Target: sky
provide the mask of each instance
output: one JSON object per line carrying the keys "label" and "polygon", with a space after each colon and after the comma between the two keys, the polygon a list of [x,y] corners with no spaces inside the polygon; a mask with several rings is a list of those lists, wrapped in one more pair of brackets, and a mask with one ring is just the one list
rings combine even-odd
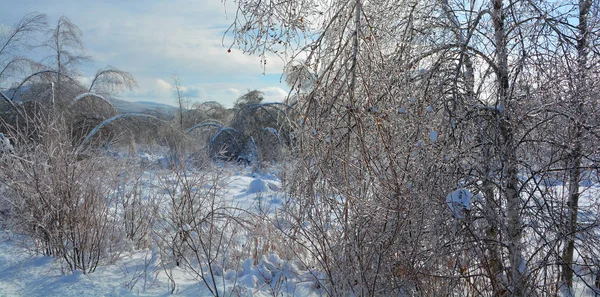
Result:
{"label": "sky", "polygon": [[268,58],[264,69],[259,57],[247,55],[234,48],[227,52],[231,41],[226,37],[223,43],[224,32],[233,21],[235,7],[232,0],[225,3],[219,0],[32,0],[0,0],[0,24],[11,25],[16,23],[26,14],[32,12],[47,14],[49,26],[54,26],[61,16],[66,16],[82,30],[85,53],[94,60],[80,67],[83,82],[92,78],[97,70],[110,66],[132,73],[139,86],[134,90],[118,94],[117,98],[132,101],[148,101],[176,105],[173,93],[173,76],[177,76],[190,103],[212,101],[231,107],[237,98],[250,90],[257,89],[265,93],[265,102],[282,101],[287,94],[288,89],[281,75],[285,63],[276,57]]}

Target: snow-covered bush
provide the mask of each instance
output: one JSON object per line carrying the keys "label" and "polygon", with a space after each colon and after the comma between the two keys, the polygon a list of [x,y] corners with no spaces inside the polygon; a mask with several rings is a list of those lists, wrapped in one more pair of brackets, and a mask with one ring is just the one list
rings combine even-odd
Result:
{"label": "snow-covered bush", "polygon": [[[233,206],[226,204],[219,195],[224,185],[226,175],[222,168],[212,167],[210,171],[189,171],[185,166],[173,167],[171,174],[162,177],[160,181],[160,187],[166,198],[158,211],[158,215],[154,230],[154,236],[161,255],[161,266],[171,280],[171,290],[175,290],[177,285],[172,275],[174,267],[178,267],[192,274],[195,278],[206,286],[211,293],[218,294],[217,279],[223,277],[223,270],[230,269],[237,264],[231,260],[230,256],[238,246],[237,236],[251,223],[243,216],[245,212]],[[210,160],[205,160],[206,167],[210,166]]]}
{"label": "snow-covered bush", "polygon": [[[107,185],[114,189],[114,202],[120,218],[120,225],[123,230],[125,239],[131,242],[132,246],[138,250],[152,247],[153,226],[156,220],[155,216],[158,208],[158,200],[157,195],[144,179],[144,168],[137,164],[135,160],[128,159],[119,161],[115,168],[121,171],[113,184]],[[155,173],[148,173],[152,175]]]}
{"label": "snow-covered bush", "polygon": [[33,251],[55,257],[64,263],[68,271],[93,272],[100,263],[109,261],[118,253],[121,242],[119,227],[111,206],[113,189],[107,186],[115,175],[110,162],[100,157],[81,159],[77,148],[70,140],[69,127],[61,115],[50,113],[48,117],[42,116],[30,119],[29,127],[35,129],[36,138],[32,140],[26,130],[10,130],[10,136],[15,142],[15,148],[0,165],[0,179],[9,192],[2,197],[4,204],[11,205],[6,226],[14,232],[29,236],[34,244],[30,247]]}
{"label": "snow-covered bush", "polygon": [[293,113],[290,107],[285,104],[279,103],[263,103],[262,93],[258,91],[252,91],[240,97],[236,103],[235,108],[236,113],[231,120],[230,126],[238,132],[238,137],[242,139],[242,143],[246,145],[240,148],[238,155],[243,156],[251,156],[259,162],[263,162],[282,161],[287,155],[286,153],[291,144],[291,138],[292,129],[291,120]]}

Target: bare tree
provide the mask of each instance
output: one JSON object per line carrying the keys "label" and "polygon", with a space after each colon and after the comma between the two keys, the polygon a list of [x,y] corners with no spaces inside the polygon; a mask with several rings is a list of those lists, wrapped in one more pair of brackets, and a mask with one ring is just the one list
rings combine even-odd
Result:
{"label": "bare tree", "polygon": [[184,114],[188,108],[189,102],[184,93],[184,87],[180,84],[182,83],[177,75],[173,75],[172,79],[173,83],[173,89],[178,109],[178,113],[179,127],[183,132],[184,128]]}
{"label": "bare tree", "polygon": [[[285,213],[299,226],[288,236],[300,239],[312,257],[302,258],[309,265],[319,265],[326,276],[316,279],[332,295],[354,294],[358,295],[415,294],[419,291],[442,294],[451,291],[460,281],[443,284],[427,276],[438,274],[453,274],[439,265],[430,266],[425,263],[443,263],[454,257],[450,248],[438,253],[431,248],[440,246],[433,235],[435,226],[448,231],[450,219],[444,222],[445,204],[435,202],[435,197],[445,197],[457,184],[456,176],[448,170],[450,162],[439,158],[452,152],[444,145],[446,130],[444,126],[443,99],[435,95],[445,89],[443,82],[451,72],[444,50],[438,50],[421,38],[437,31],[424,25],[429,15],[439,15],[434,2],[423,3],[418,7],[407,2],[387,1],[366,2],[360,1],[321,3],[310,1],[269,3],[245,1],[239,5],[244,17],[236,19],[253,32],[265,32],[261,39],[250,33],[241,47],[267,48],[272,27],[284,27],[273,34],[283,42],[302,34],[314,36],[298,47],[299,51],[289,54],[305,56],[303,70],[316,79],[305,95],[299,97],[300,118],[299,149],[302,157],[291,186],[299,198],[290,204]],[[427,205],[435,217],[424,216]],[[295,79],[292,83],[305,84],[304,79]],[[418,177],[427,176],[429,180]]]}
{"label": "bare tree", "polygon": [[[374,276],[396,277],[402,290],[446,290],[450,292],[472,291],[476,295],[510,294],[517,296],[552,292],[550,278],[557,279],[559,265],[546,264],[551,258],[560,261],[555,249],[564,225],[553,220],[560,210],[550,203],[552,189],[537,182],[556,169],[557,155],[551,152],[565,149],[548,140],[548,130],[561,125],[561,105],[542,101],[550,84],[564,87],[566,83],[552,77],[566,72],[551,64],[560,60],[561,49],[579,43],[579,51],[594,52],[594,47],[586,45],[585,31],[570,34],[573,9],[558,10],[529,1],[497,0],[476,2],[454,1],[336,1],[325,3],[307,0],[295,2],[238,1],[238,14],[232,25],[236,45],[250,53],[278,52],[292,60],[302,57],[302,64],[287,68],[289,80],[298,92],[298,105],[301,109],[299,151],[302,157],[294,171],[298,182],[291,185],[294,194],[303,197],[297,205],[291,204],[288,213],[298,225],[309,219],[313,228],[296,228],[311,245],[307,247],[326,274],[331,294],[343,294],[350,291],[360,295],[373,295],[393,288],[375,285]],[[437,233],[429,226],[447,224],[443,207],[435,208],[435,197],[443,197],[457,187],[479,192],[460,224]],[[421,282],[427,273],[414,280],[409,277],[425,270],[417,265],[426,254],[430,263],[452,262],[451,267],[427,266],[427,272],[458,280],[443,283],[433,277],[427,285]],[[407,251],[406,255],[390,254],[372,242],[385,242],[390,249]],[[540,225],[557,225],[552,236],[542,236]],[[578,73],[595,65],[585,62],[570,72]],[[581,162],[568,165],[570,174],[580,172]],[[571,193],[579,193],[576,185],[579,175],[572,175]],[[415,234],[427,234],[419,239],[422,245],[409,245]],[[404,200],[408,196],[429,202],[428,206]],[[303,88],[304,76],[314,77],[310,89]],[[572,126],[583,112],[569,112]],[[419,216],[427,207],[434,218]],[[571,223],[571,239],[580,231]],[[433,241],[430,234],[436,234],[444,243]],[[444,249],[445,243],[462,249]],[[570,215],[578,213],[569,202]],[[404,264],[391,269],[392,262]]]}
{"label": "bare tree", "polygon": [[588,119],[585,116],[584,106],[589,97],[588,79],[587,70],[589,48],[591,33],[588,21],[592,4],[592,0],[580,0],[578,8],[579,12],[577,29],[576,48],[577,54],[575,72],[575,87],[571,102],[574,109],[571,131],[573,142],[567,162],[568,174],[568,183],[567,222],[566,226],[568,237],[563,254],[562,278],[568,287],[569,293],[573,288],[574,259],[575,245],[575,239],[578,233],[578,220],[581,170],[583,163],[583,143],[585,130],[584,126]]}
{"label": "bare tree", "polygon": [[137,84],[133,76],[129,73],[110,66],[108,66],[103,69],[98,71],[92,80],[88,89],[88,92],[92,92],[106,96],[111,95],[117,92],[135,88]]}
{"label": "bare tree", "polygon": [[45,42],[45,46],[53,53],[44,60],[48,62],[50,68],[57,72],[55,79],[56,87],[56,96],[60,98],[61,88],[62,74],[68,75],[72,77],[76,74],[75,67],[83,63],[90,61],[90,57],[83,54],[84,49],[81,30],[77,25],[73,23],[65,16],[61,16],[58,20],[55,27],[50,30],[48,39]]}
{"label": "bare tree", "polygon": [[[1,102],[5,102],[9,104],[11,108],[15,107],[11,99],[11,95],[4,94],[3,91],[6,87],[3,84],[13,78],[15,74],[25,73],[30,68],[35,68],[36,63],[22,55],[22,52],[35,45],[31,42],[34,34],[38,33],[43,30],[46,24],[46,16],[43,14],[32,13],[25,16],[16,24],[10,27],[3,27],[0,30],[0,92]],[[14,90],[15,93],[19,90]]]}
{"label": "bare tree", "polygon": [[23,56],[21,52],[36,44],[32,44],[33,35],[42,31],[46,24],[46,18],[45,14],[31,13],[25,16],[16,24],[10,27],[5,27],[0,34],[0,85],[14,74],[23,68],[24,64],[34,63]]}

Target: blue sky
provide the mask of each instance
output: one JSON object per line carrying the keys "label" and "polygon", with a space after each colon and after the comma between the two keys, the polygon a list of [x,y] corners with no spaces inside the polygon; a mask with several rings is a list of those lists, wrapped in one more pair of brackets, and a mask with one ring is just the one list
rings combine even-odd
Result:
{"label": "blue sky", "polygon": [[87,54],[93,58],[93,62],[80,67],[84,81],[95,74],[97,70],[109,65],[131,73],[138,82],[138,88],[131,92],[119,94],[119,98],[131,101],[150,101],[171,104],[175,102],[172,92],[172,80],[174,73],[178,76],[191,102],[216,101],[231,107],[236,98],[250,90],[258,89],[264,92],[267,101],[280,101],[286,96],[288,88],[280,81],[283,63],[278,57],[268,58],[266,70],[262,68],[259,57],[246,55],[233,48],[230,54],[222,44],[223,33],[232,21],[235,11],[233,0],[223,4],[221,0],[31,0],[1,0],[0,23],[10,25],[14,24],[29,12],[46,13],[50,27],[64,14],[83,31],[83,39]]}

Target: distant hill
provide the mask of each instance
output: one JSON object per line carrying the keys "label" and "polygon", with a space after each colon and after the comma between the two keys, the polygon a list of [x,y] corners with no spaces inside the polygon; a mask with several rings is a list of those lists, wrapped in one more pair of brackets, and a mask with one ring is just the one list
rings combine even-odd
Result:
{"label": "distant hill", "polygon": [[[177,108],[171,105],[147,101],[138,101],[132,102],[119,99],[107,98],[113,105],[119,113],[142,113],[151,114],[165,119],[169,119],[173,117],[177,110]],[[33,84],[28,84],[23,86],[18,91],[14,88],[2,91],[3,95],[7,98],[18,104],[22,103],[28,92],[32,90]],[[4,100],[0,100],[0,104],[5,103]]]}
{"label": "distant hill", "polygon": [[178,109],[171,105],[153,102],[145,101],[139,101],[133,102],[117,99],[109,99],[111,102],[120,113],[158,113],[167,116],[171,116]]}
{"label": "distant hill", "polygon": [[155,106],[155,107],[172,109],[176,109],[178,108],[172,105],[161,103],[152,102],[148,101],[135,101],[134,103],[151,106]]}

